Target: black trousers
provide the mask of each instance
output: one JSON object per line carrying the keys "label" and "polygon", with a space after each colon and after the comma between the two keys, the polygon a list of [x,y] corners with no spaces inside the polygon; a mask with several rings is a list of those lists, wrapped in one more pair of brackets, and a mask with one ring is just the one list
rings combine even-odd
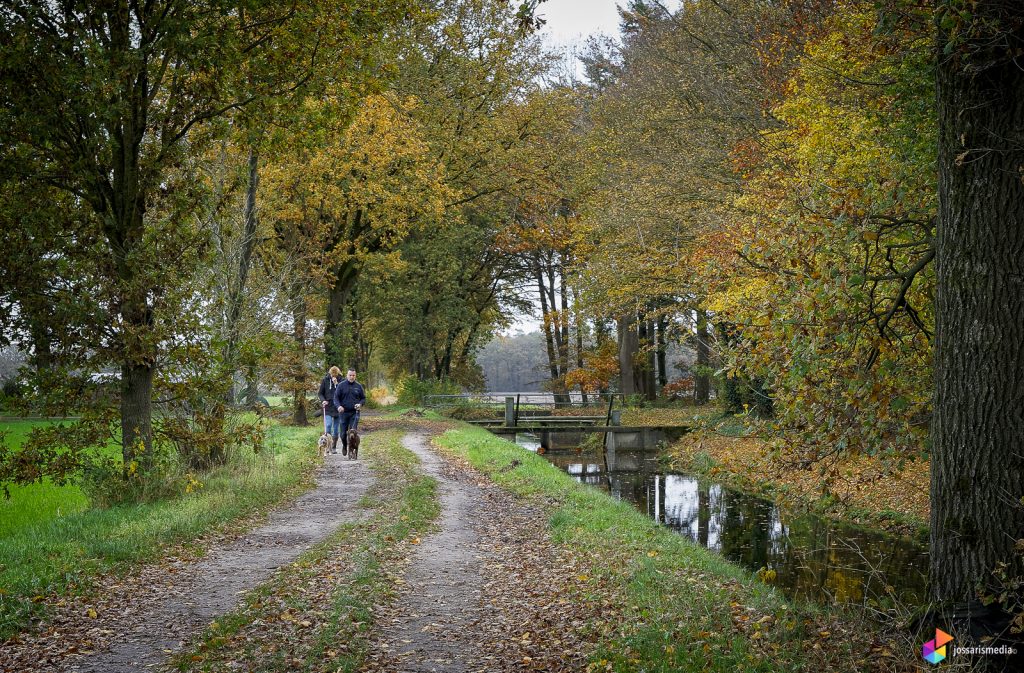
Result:
{"label": "black trousers", "polygon": [[347,451],[347,433],[349,429],[356,429],[358,424],[358,412],[352,411],[346,411],[341,413],[339,418],[341,426],[341,438],[343,451]]}

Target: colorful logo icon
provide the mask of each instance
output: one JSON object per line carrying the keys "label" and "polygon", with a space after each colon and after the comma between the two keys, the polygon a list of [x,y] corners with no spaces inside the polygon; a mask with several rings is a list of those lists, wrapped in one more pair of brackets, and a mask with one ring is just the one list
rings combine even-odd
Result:
{"label": "colorful logo icon", "polygon": [[935,639],[926,642],[922,648],[922,657],[931,664],[937,664],[946,658],[946,644],[953,640],[953,637],[940,629],[936,629]]}

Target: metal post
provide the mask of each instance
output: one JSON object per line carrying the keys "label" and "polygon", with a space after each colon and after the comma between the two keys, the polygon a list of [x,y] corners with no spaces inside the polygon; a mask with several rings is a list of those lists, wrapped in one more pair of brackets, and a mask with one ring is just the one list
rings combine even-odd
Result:
{"label": "metal post", "polygon": [[515,398],[508,396],[505,399],[505,424],[510,427],[514,427],[516,423],[515,414]]}

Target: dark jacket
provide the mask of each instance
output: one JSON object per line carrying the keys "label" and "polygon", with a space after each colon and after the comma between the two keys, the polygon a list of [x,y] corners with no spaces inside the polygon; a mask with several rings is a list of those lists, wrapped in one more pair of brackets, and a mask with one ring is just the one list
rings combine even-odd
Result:
{"label": "dark jacket", "polygon": [[341,380],[336,389],[334,395],[334,409],[336,413],[338,406],[343,406],[346,413],[354,411],[355,404],[365,404],[365,393],[361,384],[357,382],[349,382],[347,378]]}
{"label": "dark jacket", "polygon": [[[333,417],[338,417],[337,405],[333,403],[335,392],[338,385],[333,383],[329,374],[325,376],[320,385],[318,396],[320,400],[329,402],[326,408],[327,414]],[[339,377],[339,382],[346,380]]]}

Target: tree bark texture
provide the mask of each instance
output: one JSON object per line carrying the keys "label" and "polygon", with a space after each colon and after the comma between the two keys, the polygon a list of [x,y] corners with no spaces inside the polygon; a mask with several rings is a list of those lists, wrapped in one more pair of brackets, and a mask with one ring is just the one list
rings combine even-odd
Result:
{"label": "tree bark texture", "polygon": [[619,341],[620,390],[625,395],[633,395],[639,392],[636,380],[635,357],[640,347],[638,334],[634,322],[634,316],[627,316],[618,319]]}
{"label": "tree bark texture", "polygon": [[657,320],[656,328],[657,330],[657,347],[656,354],[658,378],[658,390],[663,389],[668,383],[667,358],[667,332],[669,323],[667,317],[661,316]]}
{"label": "tree bark texture", "polygon": [[707,369],[710,365],[710,358],[709,335],[707,319],[707,313],[699,308],[696,312],[696,363],[697,369],[695,376],[694,400],[697,405],[707,404],[710,398],[710,376]]}
{"label": "tree bark texture", "polygon": [[937,95],[939,123],[939,216],[936,245],[937,281],[937,319],[935,349],[935,390],[931,466],[931,587],[936,601],[963,602],[973,597],[976,583],[989,581],[999,562],[1010,563],[1010,573],[1023,574],[1022,555],[1013,551],[1018,539],[1024,539],[1024,187],[1024,72],[1016,56],[1024,46],[1024,3],[993,0],[980,0],[972,6],[973,18],[953,33],[940,26]]}
{"label": "tree bark texture", "polygon": [[298,283],[294,283],[291,289],[291,305],[293,324],[293,366],[292,373],[293,395],[293,424],[300,426],[308,425],[306,397],[306,378],[305,371],[306,349],[306,331],[307,309],[306,300],[301,287]]}
{"label": "tree bark texture", "polygon": [[335,281],[328,291],[328,301],[324,335],[325,369],[331,366],[337,366],[343,370],[349,367],[351,335],[347,329],[350,317],[352,296],[358,274],[358,270],[355,261],[349,259],[335,270]]}
{"label": "tree bark texture", "polygon": [[247,281],[255,248],[257,222],[256,205],[259,177],[259,157],[255,148],[250,148],[248,159],[248,182],[243,212],[243,234],[237,272],[234,283],[229,292],[224,366],[227,376],[226,402],[230,405],[235,404],[234,377],[240,337],[239,330]]}

